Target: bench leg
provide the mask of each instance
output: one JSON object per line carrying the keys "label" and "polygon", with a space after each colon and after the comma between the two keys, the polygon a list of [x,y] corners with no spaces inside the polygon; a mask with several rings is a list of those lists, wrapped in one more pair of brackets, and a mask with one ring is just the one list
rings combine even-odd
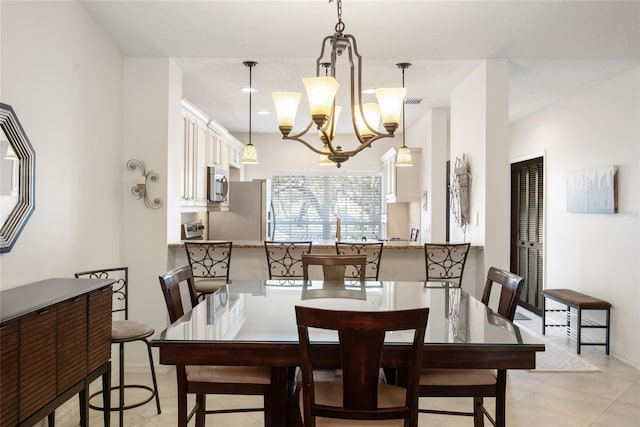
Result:
{"label": "bench leg", "polygon": [[542,301],[542,335],[545,335],[546,323],[546,306],[545,301],[546,303],[546,298],[543,294]]}
{"label": "bench leg", "polygon": [[578,307],[577,310],[577,328],[576,326],[577,334],[577,354],[580,355],[581,353],[581,311],[582,311],[580,307]]}
{"label": "bench leg", "polygon": [[607,309],[606,312],[606,355],[609,355],[610,347],[610,309]]}

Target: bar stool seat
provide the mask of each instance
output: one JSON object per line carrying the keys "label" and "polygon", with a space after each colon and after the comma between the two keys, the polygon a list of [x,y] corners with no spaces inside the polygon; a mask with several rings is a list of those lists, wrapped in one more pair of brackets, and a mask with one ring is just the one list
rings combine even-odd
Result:
{"label": "bar stool seat", "polygon": [[112,323],[112,343],[135,341],[149,337],[154,334],[155,330],[148,325],[137,321],[129,320],[114,320]]}
{"label": "bar stool seat", "polygon": [[209,294],[213,293],[226,285],[226,279],[201,279],[195,279],[195,288],[198,295]]}

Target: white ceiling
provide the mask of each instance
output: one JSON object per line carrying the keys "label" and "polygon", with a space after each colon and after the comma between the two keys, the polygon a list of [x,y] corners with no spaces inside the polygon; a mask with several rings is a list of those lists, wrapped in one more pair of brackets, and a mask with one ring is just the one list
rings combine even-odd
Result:
{"label": "white ceiling", "polygon": [[[356,37],[364,65],[363,87],[401,86],[401,71],[394,66],[398,62],[410,62],[414,65],[405,72],[409,97],[424,99],[419,105],[406,105],[407,125],[430,107],[449,106],[450,91],[485,58],[506,58],[510,60],[510,119],[515,120],[638,65],[640,58],[640,1],[461,1],[343,0],[343,19],[347,32]],[[332,34],[337,20],[336,5],[325,0],[141,1],[83,0],[84,6],[126,56],[171,56],[183,71],[183,96],[233,133],[248,132],[249,96],[238,89],[248,86],[249,72],[241,61],[254,60],[259,63],[253,70],[253,123],[253,132],[278,132],[270,93],[274,90],[295,90],[304,92],[300,78],[315,75],[315,63],[324,37]],[[271,111],[272,115],[260,116],[255,113],[261,110]],[[343,77],[341,92],[348,90],[348,82]],[[307,124],[301,120],[298,129]]]}

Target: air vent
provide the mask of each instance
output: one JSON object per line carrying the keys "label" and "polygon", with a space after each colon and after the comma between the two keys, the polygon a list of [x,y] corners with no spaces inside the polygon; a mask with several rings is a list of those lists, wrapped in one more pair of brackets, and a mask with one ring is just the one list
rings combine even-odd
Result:
{"label": "air vent", "polygon": [[404,104],[417,105],[421,103],[423,99],[421,98],[405,98],[404,103]]}

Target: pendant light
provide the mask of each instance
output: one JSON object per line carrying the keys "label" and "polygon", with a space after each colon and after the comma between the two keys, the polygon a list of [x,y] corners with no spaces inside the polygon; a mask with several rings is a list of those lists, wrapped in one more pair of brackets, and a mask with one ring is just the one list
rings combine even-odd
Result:
{"label": "pendant light", "polygon": [[249,136],[249,140],[248,144],[244,146],[240,163],[245,164],[258,164],[257,151],[255,147],[252,143],[252,94],[253,90],[252,83],[252,70],[258,63],[254,61],[244,61],[242,64],[249,68]]}
{"label": "pendant light", "polygon": [[[398,150],[396,160],[396,167],[407,167],[412,165],[411,151],[405,144],[405,105],[403,102],[402,109],[402,147]],[[395,65],[402,70],[402,87],[405,88],[405,70],[412,65],[409,63],[399,63]]]}

